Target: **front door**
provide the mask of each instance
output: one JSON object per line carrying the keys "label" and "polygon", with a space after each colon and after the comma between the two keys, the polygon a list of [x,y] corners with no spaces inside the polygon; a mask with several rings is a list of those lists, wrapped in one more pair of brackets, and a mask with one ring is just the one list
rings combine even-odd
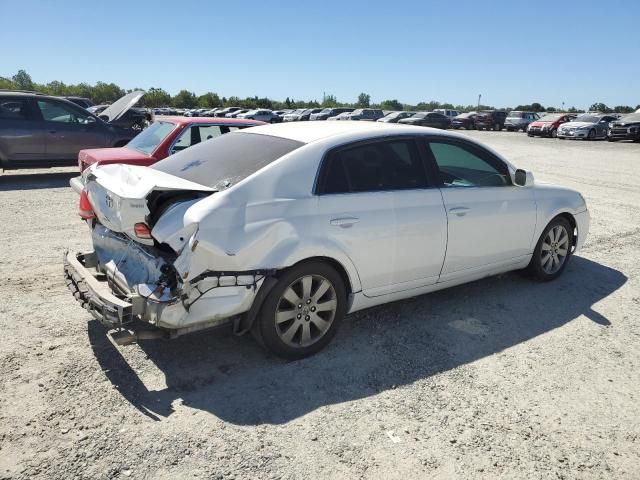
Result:
{"label": "front door", "polygon": [[17,164],[24,162],[31,162],[43,159],[45,154],[45,144],[43,124],[33,110],[31,101],[27,95],[9,95],[0,97],[0,157],[5,157],[10,162]]}
{"label": "front door", "polygon": [[83,149],[99,148],[106,147],[106,138],[104,128],[96,119],[79,107],[52,99],[38,99],[37,104],[44,122],[44,131],[46,142],[46,158],[50,160],[77,160],[78,152]]}
{"label": "front door", "polygon": [[507,165],[489,152],[476,145],[463,141],[429,140],[429,146],[442,181],[442,194],[448,218],[448,238],[447,251],[440,281],[447,281],[484,269],[490,269],[515,262],[530,254],[533,248],[533,237],[536,221],[536,206],[532,188],[520,187],[512,184]]}

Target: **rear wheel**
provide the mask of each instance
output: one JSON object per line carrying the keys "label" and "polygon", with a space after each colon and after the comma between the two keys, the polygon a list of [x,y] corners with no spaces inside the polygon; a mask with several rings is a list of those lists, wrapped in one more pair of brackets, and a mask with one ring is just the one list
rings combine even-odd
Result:
{"label": "rear wheel", "polygon": [[298,265],[284,272],[266,298],[254,326],[265,347],[277,355],[289,359],[299,359],[316,353],[329,343],[335,334],[346,312],[346,289],[341,276],[331,266],[319,261],[310,261]]}
{"label": "rear wheel", "polygon": [[573,229],[568,221],[563,217],[556,217],[549,224],[543,232],[537,244],[528,268],[531,273],[539,279],[545,281],[553,280],[561,274],[569,260],[573,243]]}

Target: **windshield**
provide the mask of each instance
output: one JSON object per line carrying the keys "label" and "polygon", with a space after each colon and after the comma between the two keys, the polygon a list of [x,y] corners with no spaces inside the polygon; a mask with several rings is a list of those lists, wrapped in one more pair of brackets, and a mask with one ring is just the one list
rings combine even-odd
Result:
{"label": "windshield", "polygon": [[304,143],[284,138],[266,135],[237,132],[232,132],[201,143],[170,156],[150,167],[190,181],[204,185],[219,191],[235,184],[281,157],[302,146]]}
{"label": "windshield", "polygon": [[548,114],[546,115],[545,115],[538,120],[541,122],[553,122],[557,120],[558,120],[564,116],[563,114]]}
{"label": "windshield", "polygon": [[515,118],[522,118],[523,116],[523,112],[517,111],[513,111],[509,113],[508,117]]}
{"label": "windshield", "polygon": [[591,115],[580,115],[573,121],[576,122],[596,123],[600,121],[600,117]]}
{"label": "windshield", "polygon": [[160,122],[155,122],[132,139],[127,145],[127,147],[134,149],[149,156],[177,125],[169,122],[159,121]]}
{"label": "windshield", "polygon": [[423,118],[428,114],[426,113],[418,113],[414,114],[411,118]]}
{"label": "windshield", "polygon": [[324,114],[333,112],[331,108],[326,108],[324,109],[320,112],[318,113],[322,113]]}

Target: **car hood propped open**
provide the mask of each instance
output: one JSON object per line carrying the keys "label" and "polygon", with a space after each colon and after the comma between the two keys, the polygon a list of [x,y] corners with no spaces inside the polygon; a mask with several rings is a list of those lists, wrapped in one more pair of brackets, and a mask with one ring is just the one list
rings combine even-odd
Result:
{"label": "car hood propped open", "polygon": [[98,115],[108,122],[112,122],[120,118],[132,107],[136,104],[145,93],[144,91],[138,90],[127,94],[119,99]]}

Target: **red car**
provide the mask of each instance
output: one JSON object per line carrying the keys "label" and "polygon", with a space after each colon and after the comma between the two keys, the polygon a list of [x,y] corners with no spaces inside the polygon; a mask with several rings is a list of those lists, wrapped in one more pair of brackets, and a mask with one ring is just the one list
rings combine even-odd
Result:
{"label": "red car", "polygon": [[527,129],[528,136],[538,136],[555,138],[557,135],[557,131],[559,126],[564,123],[569,122],[576,118],[576,114],[554,113],[546,114],[538,120],[530,123]]}
{"label": "red car", "polygon": [[148,166],[174,153],[206,140],[235,130],[264,124],[264,122],[245,119],[233,119],[214,117],[197,117],[163,116],[157,118],[155,122],[136,136],[123,147],[81,150],[78,155],[78,165],[81,172],[91,165],[97,163],[101,165],[116,163],[120,163],[144,166]]}

